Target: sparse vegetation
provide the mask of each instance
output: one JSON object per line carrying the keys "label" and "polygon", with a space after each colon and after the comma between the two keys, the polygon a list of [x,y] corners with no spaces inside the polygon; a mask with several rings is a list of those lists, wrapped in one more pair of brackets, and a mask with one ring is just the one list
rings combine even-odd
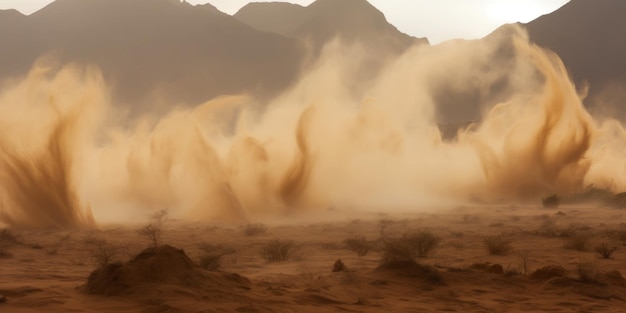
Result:
{"label": "sparse vegetation", "polygon": [[411,233],[405,236],[406,238],[416,251],[417,257],[422,258],[427,258],[438,246],[441,240],[441,239],[429,231],[423,230],[419,230]]}
{"label": "sparse vegetation", "polygon": [[13,256],[8,250],[9,245],[16,244],[22,244],[21,236],[17,234],[10,229],[5,228],[0,230],[0,258],[9,258]]}
{"label": "sparse vegetation", "polygon": [[618,248],[618,246],[610,243],[608,242],[603,242],[601,243],[595,247],[595,250],[602,258],[607,259],[611,258],[613,254]]}
{"label": "sparse vegetation", "polygon": [[460,238],[464,237],[464,233],[460,231],[451,231],[451,235],[456,238]]}
{"label": "sparse vegetation", "polygon": [[523,250],[519,252],[519,256],[521,261],[521,268],[524,275],[528,275],[529,270],[530,252],[527,250]]}
{"label": "sparse vegetation", "polygon": [[544,208],[558,208],[560,205],[561,200],[559,196],[555,194],[553,195],[552,195],[542,199],[542,204]]}
{"label": "sparse vegetation", "polygon": [[218,245],[203,243],[198,245],[202,252],[199,259],[199,264],[204,270],[214,271],[219,269],[221,265],[222,257],[226,255],[235,253],[236,251],[234,248],[226,247],[222,245]]}
{"label": "sparse vegetation", "polygon": [[590,236],[590,234],[586,232],[581,231],[579,232],[575,232],[568,237],[567,237],[565,245],[565,248],[580,251],[586,251],[589,242]]}
{"label": "sparse vegetation", "polygon": [[0,242],[3,242],[9,244],[18,244],[22,243],[22,240],[20,235],[7,228],[3,228],[5,229],[0,229]]}
{"label": "sparse vegetation", "polygon": [[579,260],[577,264],[576,271],[579,277],[580,281],[588,283],[593,283],[598,282],[598,271],[597,267],[595,263],[590,261],[583,261]]}
{"label": "sparse vegetation", "polygon": [[343,272],[347,271],[347,268],[341,259],[339,259],[334,263],[332,272]]}
{"label": "sparse vegetation", "polygon": [[465,246],[462,242],[458,241],[454,241],[449,244],[456,249],[458,251],[464,250]]}
{"label": "sparse vegetation", "polygon": [[118,255],[119,251],[119,247],[111,243],[104,239],[88,238],[84,241],[89,247],[89,251],[92,258],[98,268],[103,267],[113,262]]}
{"label": "sparse vegetation", "polygon": [[270,241],[262,247],[261,252],[264,259],[269,262],[278,262],[285,261],[292,257],[295,252],[297,248],[296,244],[290,240],[285,240],[275,239]]}
{"label": "sparse vegetation", "polygon": [[484,241],[485,245],[488,251],[492,255],[507,255],[512,249],[511,240],[501,235],[497,235],[499,236],[495,236],[487,237]]}
{"label": "sparse vegetation", "polygon": [[165,220],[167,220],[168,210],[164,209],[154,213],[151,217],[155,224],[160,225],[162,225]]}
{"label": "sparse vegetation", "polygon": [[350,250],[354,251],[355,252],[360,256],[365,256],[371,250],[372,246],[372,244],[363,236],[352,236],[345,239],[344,242]]}
{"label": "sparse vegetation", "polygon": [[381,265],[385,266],[396,263],[402,263],[409,262],[414,263],[416,258],[427,258],[438,245],[441,239],[429,231],[423,230],[417,230],[419,231],[409,232],[398,238],[382,238],[383,243]]}
{"label": "sparse vegetation", "polygon": [[138,234],[139,234],[150,240],[156,249],[159,245],[161,241],[162,231],[162,229],[160,225],[149,224],[138,230]]}
{"label": "sparse vegetation", "polygon": [[267,232],[267,228],[264,224],[258,223],[254,223],[256,224],[249,224],[245,227],[244,231],[245,235],[249,236],[253,236],[257,235],[264,234]]}

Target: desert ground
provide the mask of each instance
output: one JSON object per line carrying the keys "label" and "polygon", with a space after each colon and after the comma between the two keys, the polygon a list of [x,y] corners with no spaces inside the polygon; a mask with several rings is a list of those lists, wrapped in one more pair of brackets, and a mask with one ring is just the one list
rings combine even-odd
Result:
{"label": "desert ground", "polygon": [[[623,312],[626,308],[626,281],[620,273],[626,273],[626,227],[623,210],[591,206],[562,206],[558,208],[489,206],[485,207],[461,207],[429,213],[364,213],[329,211],[324,216],[290,217],[280,221],[244,225],[191,223],[165,218],[160,220],[162,235],[155,250],[150,239],[137,231],[146,225],[101,225],[98,230],[68,232],[3,230],[0,266],[0,294],[4,296],[0,311],[13,313],[40,312],[438,312]],[[272,252],[263,254],[268,244],[278,238],[285,246],[286,261],[271,260]],[[411,254],[403,260],[402,241],[425,248],[426,255]],[[335,262],[340,259],[345,267],[333,272]],[[601,256],[599,250],[608,250],[608,259]],[[492,243],[493,252],[488,250],[486,242]],[[91,272],[103,265],[99,273]]]}

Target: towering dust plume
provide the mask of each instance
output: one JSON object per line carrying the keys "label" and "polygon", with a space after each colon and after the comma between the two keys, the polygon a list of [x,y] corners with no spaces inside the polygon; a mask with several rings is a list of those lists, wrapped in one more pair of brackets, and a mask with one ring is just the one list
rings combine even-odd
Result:
{"label": "towering dust plume", "polygon": [[0,194],[3,206],[0,216],[0,221],[10,225],[22,227],[75,228],[94,227],[95,223],[90,210],[85,207],[77,193],[76,173],[82,132],[88,131],[88,127],[84,124],[89,117],[89,111],[103,98],[101,80],[98,76],[87,72],[83,73],[68,67],[50,80],[46,69],[38,69],[30,73],[26,80],[9,91],[2,94],[0,101],[1,120],[0,125]]}
{"label": "towering dust plume", "polygon": [[[528,99],[512,101],[498,105],[490,113],[478,131],[469,134],[464,138],[473,143],[479,155],[487,183],[487,198],[532,198],[542,194],[571,194],[582,188],[584,179],[590,165],[590,160],[585,157],[590,147],[595,129],[590,115],[586,112],[574,86],[570,80],[563,64],[556,54],[527,44],[516,39],[515,43],[519,54],[537,67],[539,78],[544,81],[540,92]],[[495,146],[489,143],[487,138],[500,132],[503,134],[501,143]]]}
{"label": "towering dust plume", "polygon": [[[191,109],[172,108],[170,114],[155,117],[149,112],[130,127],[114,122],[115,106],[108,106],[109,118],[99,118],[100,104],[107,102],[106,91],[94,76],[68,68],[51,77],[37,69],[21,83],[3,90],[0,102],[2,198],[3,208],[0,222],[15,226],[71,228],[94,225],[84,204],[89,202],[98,221],[123,221],[167,208],[175,217],[209,220],[243,221],[309,210],[343,209],[388,211],[398,209],[427,210],[435,205],[451,205],[475,201],[508,202],[536,201],[549,193],[572,194],[591,184],[616,191],[626,186],[610,169],[624,154],[625,133],[618,122],[606,122],[600,126],[586,111],[559,57],[530,44],[522,30],[480,41],[455,41],[435,46],[416,46],[397,59],[382,60],[384,66],[375,76],[363,77],[359,69],[360,59],[367,59],[366,49],[330,43],[318,61],[290,90],[265,104],[245,96],[222,96]],[[476,88],[484,94],[500,81],[504,101],[483,104],[484,114],[482,121],[462,130],[454,141],[443,141],[437,125],[437,93],[442,84],[453,90]],[[505,49],[512,50],[511,59],[494,58]]]}

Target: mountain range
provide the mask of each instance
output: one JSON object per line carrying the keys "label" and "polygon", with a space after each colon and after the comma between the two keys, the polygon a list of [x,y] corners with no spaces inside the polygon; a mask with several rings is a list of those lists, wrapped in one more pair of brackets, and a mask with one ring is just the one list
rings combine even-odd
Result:
{"label": "mountain range", "polygon": [[[69,61],[98,65],[112,88],[116,103],[131,104],[138,109],[156,99],[179,103],[195,104],[220,95],[246,92],[261,98],[272,97],[289,87],[309,64],[312,52],[318,54],[324,44],[336,37],[367,45],[368,49],[389,55],[400,54],[414,44],[428,45],[427,39],[412,37],[402,33],[389,23],[381,12],[365,0],[318,0],[307,6],[277,2],[248,4],[231,17],[208,4],[196,6],[176,0],[57,0],[27,17],[14,10],[0,10],[0,79],[23,76],[41,56],[50,56],[61,64]],[[599,97],[609,88],[622,87],[626,84],[626,21],[621,16],[626,10],[626,0],[572,0],[560,9],[526,24],[531,41],[559,53],[578,85],[590,84],[590,100]]]}
{"label": "mountain range", "polygon": [[[132,103],[136,108],[155,99],[168,102],[196,104],[219,95],[247,92],[261,98],[274,96],[294,82],[310,57],[307,47],[309,38],[314,38],[319,46],[331,37],[344,35],[356,39],[361,37],[376,40],[377,46],[392,47],[397,54],[406,49],[415,39],[401,33],[387,22],[381,13],[364,0],[318,1],[306,8],[299,7],[308,19],[287,37],[286,30],[278,33],[256,28],[242,21],[246,15],[255,16],[257,10],[274,10],[274,6],[250,5],[234,17],[221,12],[209,4],[195,6],[175,0],[58,0],[27,17],[14,10],[0,11],[0,40],[6,48],[0,49],[0,79],[24,75],[41,56],[50,56],[62,64],[68,61],[99,65],[108,83],[112,85],[115,103]],[[345,19],[345,12],[354,12],[353,19]]]}
{"label": "mountain range", "polygon": [[550,14],[542,16],[525,25],[532,41],[557,53],[565,64],[578,86],[589,85],[589,94],[587,104],[592,109],[599,109],[597,101],[609,101],[609,105],[617,106],[607,113],[623,118],[626,101],[626,94],[623,90],[626,85],[626,21],[623,17],[626,12],[626,1],[620,0],[572,0],[558,10]]}

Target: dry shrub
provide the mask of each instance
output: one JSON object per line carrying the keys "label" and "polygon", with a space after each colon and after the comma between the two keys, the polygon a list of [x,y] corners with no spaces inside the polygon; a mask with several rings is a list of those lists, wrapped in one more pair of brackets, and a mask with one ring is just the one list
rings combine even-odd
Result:
{"label": "dry shrub", "polygon": [[261,254],[266,261],[271,262],[279,262],[288,260],[294,254],[297,249],[296,244],[291,240],[287,240],[275,239],[270,241],[263,246],[261,250]]}
{"label": "dry shrub", "polygon": [[539,217],[544,220],[539,227],[535,232],[536,235],[547,237],[557,237],[561,236],[562,231],[557,225],[557,218],[547,215],[543,215]]}
{"label": "dry shrub", "polygon": [[452,231],[450,232],[452,236],[456,238],[460,238],[464,237],[464,233],[460,231]]}
{"label": "dry shrub", "polygon": [[372,244],[363,236],[352,236],[345,239],[344,242],[350,250],[351,250],[355,252],[360,256],[365,256],[372,248]]}
{"label": "dry shrub", "polygon": [[416,251],[417,257],[422,258],[427,258],[431,253],[431,252],[437,248],[441,240],[441,239],[429,231],[423,230],[418,230],[418,231],[410,233],[407,235],[405,235],[405,238]]}
{"label": "dry shrub", "polygon": [[602,257],[605,259],[607,259],[611,258],[613,253],[618,249],[618,246],[610,243],[608,242],[603,242],[601,243],[595,247],[595,251]]}
{"label": "dry shrub", "polygon": [[154,213],[151,217],[155,224],[160,225],[161,225],[167,220],[168,210],[164,209]]}
{"label": "dry shrub", "polygon": [[257,235],[264,234],[267,232],[267,228],[264,224],[258,223],[254,224],[249,224],[245,227],[244,231],[245,235],[249,236],[253,236]]}
{"label": "dry shrub", "polygon": [[580,281],[588,283],[595,283],[599,282],[599,274],[597,266],[594,262],[590,261],[583,261],[579,260],[577,264],[576,270],[579,277]]}
{"label": "dry shrub", "polygon": [[582,231],[578,231],[580,232],[575,232],[567,237],[565,245],[565,248],[580,251],[586,251],[591,235],[590,233]]}
{"label": "dry shrub", "polygon": [[450,242],[450,245],[458,251],[460,251],[464,249],[465,247],[464,243],[463,243],[459,241],[454,241]]}
{"label": "dry shrub", "polygon": [[548,197],[542,199],[542,203],[544,208],[558,208],[560,204],[561,200],[559,196],[555,194]]}
{"label": "dry shrub", "polygon": [[85,241],[89,248],[89,252],[91,257],[94,261],[97,267],[101,268],[105,266],[114,262],[118,255],[119,251],[119,246],[111,243],[104,239],[88,238]]}
{"label": "dry shrub", "polygon": [[221,264],[222,257],[226,255],[235,253],[237,251],[233,248],[224,246],[225,245],[217,245],[205,243],[198,244],[202,252],[199,259],[199,265],[204,269],[210,271],[214,271],[218,270]]}
{"label": "dry shrub", "polygon": [[529,269],[530,256],[530,252],[527,250],[524,250],[520,251],[518,255],[519,255],[521,263],[521,268],[524,275],[528,275]]}
{"label": "dry shrub", "polygon": [[339,259],[334,263],[333,267],[332,272],[344,272],[348,270],[347,268],[341,259]]}
{"label": "dry shrub", "polygon": [[487,237],[484,241],[486,247],[488,251],[491,255],[507,255],[512,249],[511,240],[501,235],[497,236]]}
{"label": "dry shrub", "polygon": [[150,224],[145,226],[137,231],[139,235],[143,236],[152,242],[154,248],[158,247],[161,241],[161,238],[163,231],[160,225],[154,224]]}
{"label": "dry shrub", "polygon": [[3,228],[5,229],[0,229],[0,258],[9,258],[13,256],[8,250],[10,245],[18,244],[22,244],[22,240],[20,235],[7,228]]}
{"label": "dry shrub", "polygon": [[402,236],[397,238],[382,238],[383,245],[382,252],[381,266],[384,266],[396,263],[403,263],[405,262],[414,263],[416,258],[427,258],[433,250],[437,248],[441,239],[429,231],[423,230],[420,230],[406,233]]}
{"label": "dry shrub", "polygon": [[10,229],[6,228],[2,229],[0,229],[0,242],[1,242],[9,244],[21,244],[22,242],[21,236]]}

